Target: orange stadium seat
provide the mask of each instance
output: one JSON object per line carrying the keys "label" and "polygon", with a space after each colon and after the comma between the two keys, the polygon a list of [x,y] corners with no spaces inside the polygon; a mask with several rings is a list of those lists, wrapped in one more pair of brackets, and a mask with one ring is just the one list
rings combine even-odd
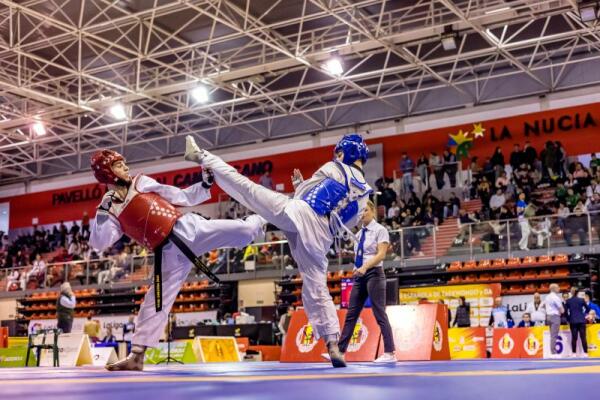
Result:
{"label": "orange stadium seat", "polygon": [[465,261],[463,265],[463,269],[473,269],[477,267],[477,265],[476,261],[472,260],[468,261]]}
{"label": "orange stadium seat", "polygon": [[536,257],[534,256],[528,256],[523,259],[523,264],[535,264],[536,262]]}
{"label": "orange stadium seat", "polygon": [[518,270],[514,271],[511,271],[508,275],[508,279],[513,280],[515,280],[522,279],[523,275],[522,271]]}
{"label": "orange stadium seat", "polygon": [[478,266],[480,268],[487,268],[491,267],[492,263],[492,261],[488,259],[484,259],[479,261]]}
{"label": "orange stadium seat", "polygon": [[556,254],[554,258],[554,262],[559,263],[564,263],[568,262],[568,255],[564,254]]}
{"label": "orange stadium seat", "polygon": [[462,267],[462,262],[460,261],[454,261],[449,265],[448,270],[451,271],[460,270]]}
{"label": "orange stadium seat", "polygon": [[498,258],[493,261],[493,267],[502,267],[506,265],[506,260],[502,258]]}
{"label": "orange stadium seat", "polygon": [[514,266],[521,265],[521,259],[517,257],[512,257],[514,258],[510,258],[507,263],[508,266]]}
{"label": "orange stadium seat", "polygon": [[552,256],[548,255],[545,255],[538,257],[538,263],[542,264],[553,263],[553,260]]}
{"label": "orange stadium seat", "polygon": [[555,271],[554,276],[557,277],[565,277],[569,276],[570,272],[568,268],[559,268]]}

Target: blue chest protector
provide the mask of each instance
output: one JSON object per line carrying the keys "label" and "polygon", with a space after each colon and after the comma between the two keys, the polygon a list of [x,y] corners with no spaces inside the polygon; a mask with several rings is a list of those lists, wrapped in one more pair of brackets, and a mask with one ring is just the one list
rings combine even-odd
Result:
{"label": "blue chest protector", "polygon": [[[336,164],[341,170],[345,179],[345,185],[331,178],[326,178],[313,187],[301,199],[308,203],[315,212],[321,216],[327,216],[338,207],[339,203],[348,197],[350,193],[350,189],[347,175],[343,167],[336,162]],[[350,202],[341,209],[337,211],[340,218],[344,224],[349,221],[358,214],[358,201],[355,200]],[[361,186],[354,178],[352,181]]]}

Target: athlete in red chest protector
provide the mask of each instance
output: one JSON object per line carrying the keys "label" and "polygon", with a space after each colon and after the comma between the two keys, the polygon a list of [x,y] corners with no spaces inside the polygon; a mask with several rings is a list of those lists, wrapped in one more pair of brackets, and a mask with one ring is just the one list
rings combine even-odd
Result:
{"label": "athlete in red chest protector", "polygon": [[[124,234],[155,252],[155,268],[153,285],[146,295],[137,318],[136,330],[132,340],[132,351],[126,359],[107,366],[108,370],[143,370],[145,348],[156,346],[167,322],[169,312],[181,287],[194,264],[201,268],[206,268],[195,255],[205,253],[213,249],[223,247],[244,247],[261,235],[266,221],[258,215],[252,215],[243,220],[207,220],[194,213],[183,214],[178,210],[178,206],[194,206],[210,199],[210,188],[213,182],[212,175],[208,169],[202,170],[203,180],[185,189],[164,185],[145,175],[129,176],[129,170],[122,155],[111,150],[101,150],[92,157],[91,167],[97,180],[107,185],[109,189],[98,206],[95,219],[91,221],[90,245],[100,251],[108,248]],[[219,280],[210,271],[205,269],[205,274],[214,280]]]}

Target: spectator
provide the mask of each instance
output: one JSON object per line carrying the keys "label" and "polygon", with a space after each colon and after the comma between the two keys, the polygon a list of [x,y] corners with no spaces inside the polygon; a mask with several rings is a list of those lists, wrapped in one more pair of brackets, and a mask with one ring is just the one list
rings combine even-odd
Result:
{"label": "spectator", "polygon": [[525,156],[523,151],[521,151],[519,144],[514,144],[514,147],[513,151],[510,156],[510,164],[512,167],[513,171],[516,171],[525,161]]}
{"label": "spectator", "polygon": [[128,322],[123,325],[123,341],[130,343],[131,343],[136,326],[134,320],[135,316],[129,316],[128,321]]}
{"label": "spectator", "polygon": [[563,182],[559,182],[556,187],[555,192],[556,199],[560,202],[566,202],[568,191]]}
{"label": "spectator", "polygon": [[465,237],[469,231],[469,224],[480,222],[473,215],[468,213],[465,209],[459,209],[459,216],[457,219],[457,223],[459,228],[459,232],[454,243],[459,245],[463,243]]}
{"label": "spectator", "polygon": [[269,189],[274,190],[275,190],[274,186],[273,181],[270,175],[270,171],[266,170],[260,178],[259,180],[259,184]]}
{"label": "spectator", "polygon": [[397,219],[400,214],[400,209],[398,206],[396,201],[393,201],[390,207],[388,208],[387,213],[387,220],[391,221],[392,220]]}
{"label": "spectator", "polygon": [[491,312],[489,323],[489,327],[500,328],[510,328],[514,326],[514,321],[512,317],[509,309],[507,305],[502,305],[502,297],[498,297],[494,299],[494,306]]}
{"label": "spectator", "polygon": [[594,310],[596,313],[596,315],[600,315],[600,307],[595,303],[591,300],[591,297],[592,293],[589,289],[584,292],[584,301],[589,310]]}
{"label": "spectator", "polygon": [[285,343],[285,339],[287,334],[291,319],[294,309],[292,306],[288,306],[286,312],[287,313],[282,314],[279,320],[278,324],[278,328],[281,334],[281,341],[283,345]]}
{"label": "spectator", "polygon": [[527,204],[525,200],[525,194],[520,192],[516,206],[519,224],[521,231],[521,238],[518,244],[520,249],[524,251],[529,251],[528,245],[529,237],[531,230],[528,219],[524,216],[526,207],[527,209]]}
{"label": "spectator", "polygon": [[551,358],[557,358],[556,344],[560,329],[561,315],[565,310],[562,299],[559,294],[560,293],[558,284],[554,283],[550,285],[550,292],[546,297],[544,302],[547,318],[547,324],[550,328],[550,342]]}
{"label": "spectator", "polygon": [[582,246],[587,244],[588,228],[588,224],[587,217],[584,213],[585,209],[580,201],[573,211],[573,214],[568,217],[566,221],[565,228],[563,234],[565,240],[568,246],[573,246],[572,237],[573,233],[577,235],[579,239],[579,245]]}
{"label": "spectator", "polygon": [[433,170],[434,175],[437,189],[440,190],[445,186],[444,178],[444,168],[443,170],[444,164],[443,159],[434,152],[431,152],[429,159],[429,164]]}
{"label": "spectator", "polygon": [[542,162],[542,174],[544,178],[548,178],[552,180],[556,179],[556,175],[555,170],[557,162],[558,157],[557,152],[555,145],[552,141],[547,141],[544,149],[540,154],[540,158]]}
{"label": "spectator", "polygon": [[573,210],[581,199],[580,194],[575,192],[573,188],[569,188],[567,191],[566,203],[570,210]]}
{"label": "spectator", "polygon": [[100,326],[96,323],[97,322],[92,320],[92,316],[93,315],[89,314],[85,323],[84,322],[83,333],[85,334],[89,337],[91,341],[95,343],[99,340],[100,330]]}
{"label": "spectator", "polygon": [[546,322],[546,314],[544,306],[539,292],[535,292],[533,296],[533,302],[528,304],[526,311],[530,316],[534,326],[544,326]]}
{"label": "spectator", "polygon": [[19,283],[20,279],[20,274],[18,270],[14,269],[8,274],[7,279],[7,286],[6,290],[9,291],[16,291],[20,289],[22,289]]}
{"label": "spectator", "polygon": [[420,178],[422,183],[427,187],[429,186],[429,170],[428,172],[429,165],[429,161],[423,152],[417,161],[417,172]]}
{"label": "spectator", "polygon": [[68,282],[64,282],[61,286],[60,291],[56,306],[57,316],[57,327],[62,330],[63,333],[70,333],[72,328],[74,312],[76,305],[76,298],[71,288],[71,286]]}
{"label": "spectator", "polygon": [[497,189],[495,195],[491,196],[489,204],[491,211],[494,215],[498,214],[501,208],[505,205],[506,201],[506,199],[502,190],[503,189]]}
{"label": "spectator", "polygon": [[567,300],[565,310],[566,308],[567,316],[569,322],[571,334],[571,338],[572,354],[575,355],[577,351],[577,339],[579,335],[581,341],[583,350],[585,354],[584,357],[587,357],[587,350],[588,352],[586,333],[586,319],[585,315],[590,311],[589,305],[582,299],[578,295],[579,290],[575,287],[571,287],[571,297]]}
{"label": "spectator", "polygon": [[586,322],[589,324],[595,324],[600,322],[598,315],[595,310],[590,310],[589,314],[586,317]]}
{"label": "spectator", "polygon": [[471,327],[470,314],[470,304],[466,302],[465,297],[460,295],[459,300],[459,304],[456,310],[455,318],[452,324],[452,327]]}
{"label": "spectator", "polygon": [[589,165],[589,169],[593,172],[591,173],[595,175],[600,165],[600,159],[598,159],[595,153],[592,153],[591,155],[591,159]]}
{"label": "spectator", "polygon": [[453,189],[456,185],[456,176],[458,169],[458,163],[455,154],[446,149],[443,156],[444,167],[444,171],[448,176],[450,181],[450,185]]}
{"label": "spectator", "polygon": [[414,161],[408,156],[406,152],[404,152],[401,159],[400,164],[400,169],[402,173],[402,183],[403,193],[409,193],[413,191],[413,180],[412,175],[415,168]]}
{"label": "spectator", "polygon": [[528,327],[526,328],[532,327],[536,326],[535,325],[534,321],[532,321],[531,316],[531,314],[527,312],[526,311],[523,315],[523,319],[520,322],[517,327],[519,328]]}
{"label": "spectator", "polygon": [[451,216],[453,217],[457,217],[459,213],[460,205],[461,205],[460,201],[454,192],[452,192],[449,197],[448,201],[444,207],[444,219],[445,219]]}
{"label": "spectator", "polygon": [[532,169],[535,167],[535,162],[537,158],[537,151],[532,147],[530,142],[528,141],[527,141],[524,146],[523,155],[523,159],[524,163],[528,164]]}
{"label": "spectator", "polygon": [[106,333],[104,337],[101,342],[102,343],[106,344],[107,343],[115,343],[117,340],[113,333],[113,329],[112,325],[108,324],[106,326]]}
{"label": "spectator", "polygon": [[43,282],[46,271],[46,264],[39,253],[37,253],[33,262],[31,270],[24,275],[21,284],[22,289],[25,290],[27,289],[27,285],[32,278],[36,279],[35,280],[35,288],[37,288],[40,282]]}
{"label": "spectator", "polygon": [[83,238],[87,240],[88,238],[89,240],[90,230],[90,219],[87,211],[84,211],[83,214],[82,218],[81,233]]}
{"label": "spectator", "polygon": [[547,241],[548,245],[550,245],[551,231],[551,220],[547,217],[538,221],[538,223],[535,228],[532,229],[532,232],[536,235],[537,239],[537,248],[541,248],[544,247],[544,241]]}
{"label": "spectator", "polygon": [[496,179],[495,186],[496,188],[501,189],[504,191],[506,191],[508,187],[510,182],[508,178],[507,173],[504,171],[500,171],[500,176]]}
{"label": "spectator", "polygon": [[500,176],[502,171],[504,171],[505,163],[504,156],[500,147],[496,147],[496,148],[493,155],[490,160],[492,168],[493,168],[494,172],[494,183]]}

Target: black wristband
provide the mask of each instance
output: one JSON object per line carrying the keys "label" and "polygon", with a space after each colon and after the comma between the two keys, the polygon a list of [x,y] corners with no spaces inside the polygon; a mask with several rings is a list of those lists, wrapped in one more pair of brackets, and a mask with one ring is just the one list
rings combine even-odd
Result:
{"label": "black wristband", "polygon": [[210,189],[212,187],[212,183],[208,183],[203,181],[201,185],[206,189]]}

